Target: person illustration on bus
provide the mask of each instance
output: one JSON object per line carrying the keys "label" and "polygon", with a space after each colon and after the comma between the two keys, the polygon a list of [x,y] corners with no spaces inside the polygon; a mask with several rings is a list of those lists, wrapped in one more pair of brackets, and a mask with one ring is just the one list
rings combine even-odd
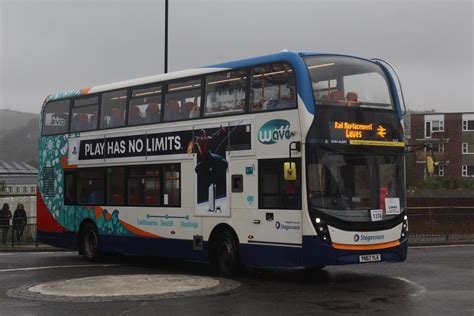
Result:
{"label": "person illustration on bus", "polygon": [[[195,137],[194,144],[197,150],[199,161],[195,167],[195,171],[198,177],[198,184],[204,184],[207,189],[208,187],[208,192],[209,212],[222,212],[221,208],[216,206],[216,193],[218,184],[225,187],[225,178],[223,176],[224,182],[219,181],[225,173],[228,167],[228,163],[224,157],[216,153],[226,134],[226,128],[220,127],[213,135],[207,136],[205,130],[201,130],[199,136]],[[199,191],[198,194],[198,202],[202,200],[199,196]]]}

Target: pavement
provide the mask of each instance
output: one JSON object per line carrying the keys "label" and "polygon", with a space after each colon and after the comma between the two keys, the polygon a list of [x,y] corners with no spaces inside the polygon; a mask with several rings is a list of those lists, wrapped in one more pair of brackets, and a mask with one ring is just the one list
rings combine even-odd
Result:
{"label": "pavement", "polygon": [[[474,315],[474,245],[453,245],[431,247],[410,247],[406,263],[375,263],[356,265],[327,267],[320,271],[311,273],[296,269],[247,269],[238,277],[230,281],[239,283],[237,287],[225,291],[180,297],[157,297],[150,299],[108,301],[104,300],[90,301],[52,299],[45,301],[38,297],[22,298],[10,294],[35,286],[68,280],[69,285],[85,284],[83,279],[107,276],[124,276],[125,282],[114,283],[113,287],[122,288],[136,286],[144,276],[149,285],[159,287],[159,283],[153,278],[171,276],[178,280],[199,277],[214,279],[206,264],[153,258],[121,257],[102,262],[92,263],[85,261],[74,252],[38,252],[0,253],[0,315],[30,314],[35,315],[65,314],[70,315],[142,315],[157,314],[178,315],[231,315],[342,314],[364,314],[375,313],[385,315],[403,314],[414,315]],[[107,281],[95,278],[94,286]]]}
{"label": "pavement", "polygon": [[0,252],[34,252],[55,251],[68,251],[67,249],[59,248],[44,244],[39,243],[38,245],[30,243],[26,244],[19,244],[21,245],[16,244],[12,247],[10,243],[5,246],[0,244]]}

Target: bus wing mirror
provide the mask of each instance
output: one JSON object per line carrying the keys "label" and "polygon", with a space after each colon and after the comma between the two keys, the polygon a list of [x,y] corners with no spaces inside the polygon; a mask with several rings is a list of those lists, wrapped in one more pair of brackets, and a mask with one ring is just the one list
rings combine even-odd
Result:
{"label": "bus wing mirror", "polygon": [[284,170],[284,180],[287,181],[295,181],[297,180],[297,176],[296,163],[294,162],[284,162],[283,168]]}

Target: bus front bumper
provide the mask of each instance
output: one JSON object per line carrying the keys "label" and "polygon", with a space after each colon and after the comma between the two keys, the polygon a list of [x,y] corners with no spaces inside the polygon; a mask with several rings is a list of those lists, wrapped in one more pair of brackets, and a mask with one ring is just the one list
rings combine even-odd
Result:
{"label": "bus front bumper", "polygon": [[[365,258],[377,258],[377,261],[384,262],[401,262],[406,260],[408,239],[405,238],[389,245],[380,244],[379,247],[376,245],[372,245],[371,249],[366,249],[354,247],[348,247],[345,249],[339,245],[327,244],[323,242],[318,236],[303,236],[303,265],[307,267],[312,267],[332,265],[339,265],[364,263],[362,259]],[[380,255],[380,260],[378,260],[378,256],[372,256],[368,257],[365,255]]]}

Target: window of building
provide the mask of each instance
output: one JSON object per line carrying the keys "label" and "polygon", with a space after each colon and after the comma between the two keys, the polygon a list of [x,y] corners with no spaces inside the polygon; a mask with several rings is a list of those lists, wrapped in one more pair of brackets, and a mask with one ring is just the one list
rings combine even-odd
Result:
{"label": "window of building", "polygon": [[259,179],[259,190],[258,205],[260,209],[301,209],[301,183],[300,160],[292,160],[296,163],[297,175],[297,180],[293,181],[284,181],[283,166],[284,162],[289,161],[288,159],[267,159],[258,161]]}
{"label": "window of building", "polygon": [[112,128],[124,126],[125,122],[126,109],[127,99],[127,90],[121,90],[105,93],[102,95],[101,118],[100,128]]}
{"label": "window of building", "polygon": [[463,120],[462,125],[462,130],[465,131],[474,131],[474,120]]}
{"label": "window of building", "polygon": [[466,143],[462,143],[462,153],[465,154],[474,154],[474,144]]}
{"label": "window of building", "polygon": [[294,73],[289,65],[285,64],[274,64],[270,65],[262,66],[252,68],[250,98],[250,110],[255,112],[271,110],[292,108],[296,107],[296,101],[295,80]]}
{"label": "window of building", "polygon": [[197,118],[200,116],[200,109],[202,90],[201,78],[196,80],[190,80],[169,84],[165,98],[164,117],[164,121],[173,121]]}
{"label": "window of building", "polygon": [[22,193],[27,193],[27,186],[23,186],[22,191]]}
{"label": "window of building", "polygon": [[30,193],[35,193],[36,189],[35,191],[35,186],[31,186],[30,189]]}
{"label": "window of building", "polygon": [[444,167],[446,166],[442,165],[439,165],[438,168],[438,176],[440,176],[440,177],[444,176],[445,169]]}
{"label": "window of building", "polygon": [[20,188],[21,187],[17,186],[15,188],[15,193],[20,193]]}
{"label": "window of building", "polygon": [[206,97],[205,116],[210,116],[231,114],[243,112],[245,111],[247,76],[247,71],[234,71],[230,72],[220,73],[207,76],[206,81]]}
{"label": "window of building", "polygon": [[78,178],[77,189],[78,190],[77,201],[79,205],[104,205],[104,188],[104,173],[102,168],[85,168],[81,170],[78,170],[77,174]]}
{"label": "window of building", "polygon": [[432,132],[439,132],[444,131],[444,121],[442,120],[435,120],[433,121],[432,122]]}
{"label": "window of building", "polygon": [[98,102],[98,97],[91,97],[87,98],[83,98],[75,100],[73,104],[71,126],[71,132],[80,132],[84,131],[93,130],[97,128]]}
{"label": "window of building", "polygon": [[430,138],[431,136],[431,121],[426,121],[425,124],[425,136],[426,138]]}
{"label": "window of building", "polygon": [[470,177],[474,176],[474,166],[463,165],[462,168],[462,176],[465,177]]}
{"label": "window of building", "polygon": [[107,168],[107,205],[125,205],[125,167],[116,167],[114,168]]}
{"label": "window of building", "polygon": [[42,128],[43,135],[51,135],[56,134],[67,133],[68,131],[69,122],[70,100],[63,100],[57,101],[49,102],[45,107],[43,114],[43,130]]}
{"label": "window of building", "polygon": [[6,191],[8,193],[12,193],[12,187],[11,186],[7,186]]}
{"label": "window of building", "polygon": [[128,125],[135,125],[153,123],[157,123],[161,121],[161,109],[162,89],[160,85],[147,88],[133,90],[132,93],[129,108],[129,112]]}
{"label": "window of building", "polygon": [[129,167],[128,177],[127,181],[128,195],[128,205],[161,205],[161,194],[162,190],[161,181],[162,175],[160,166],[156,165],[148,166],[139,166]]}
{"label": "window of building", "polygon": [[[431,149],[432,147],[433,152],[444,152],[444,143],[433,143],[431,144],[430,145]],[[426,152],[426,147],[425,150]]]}

